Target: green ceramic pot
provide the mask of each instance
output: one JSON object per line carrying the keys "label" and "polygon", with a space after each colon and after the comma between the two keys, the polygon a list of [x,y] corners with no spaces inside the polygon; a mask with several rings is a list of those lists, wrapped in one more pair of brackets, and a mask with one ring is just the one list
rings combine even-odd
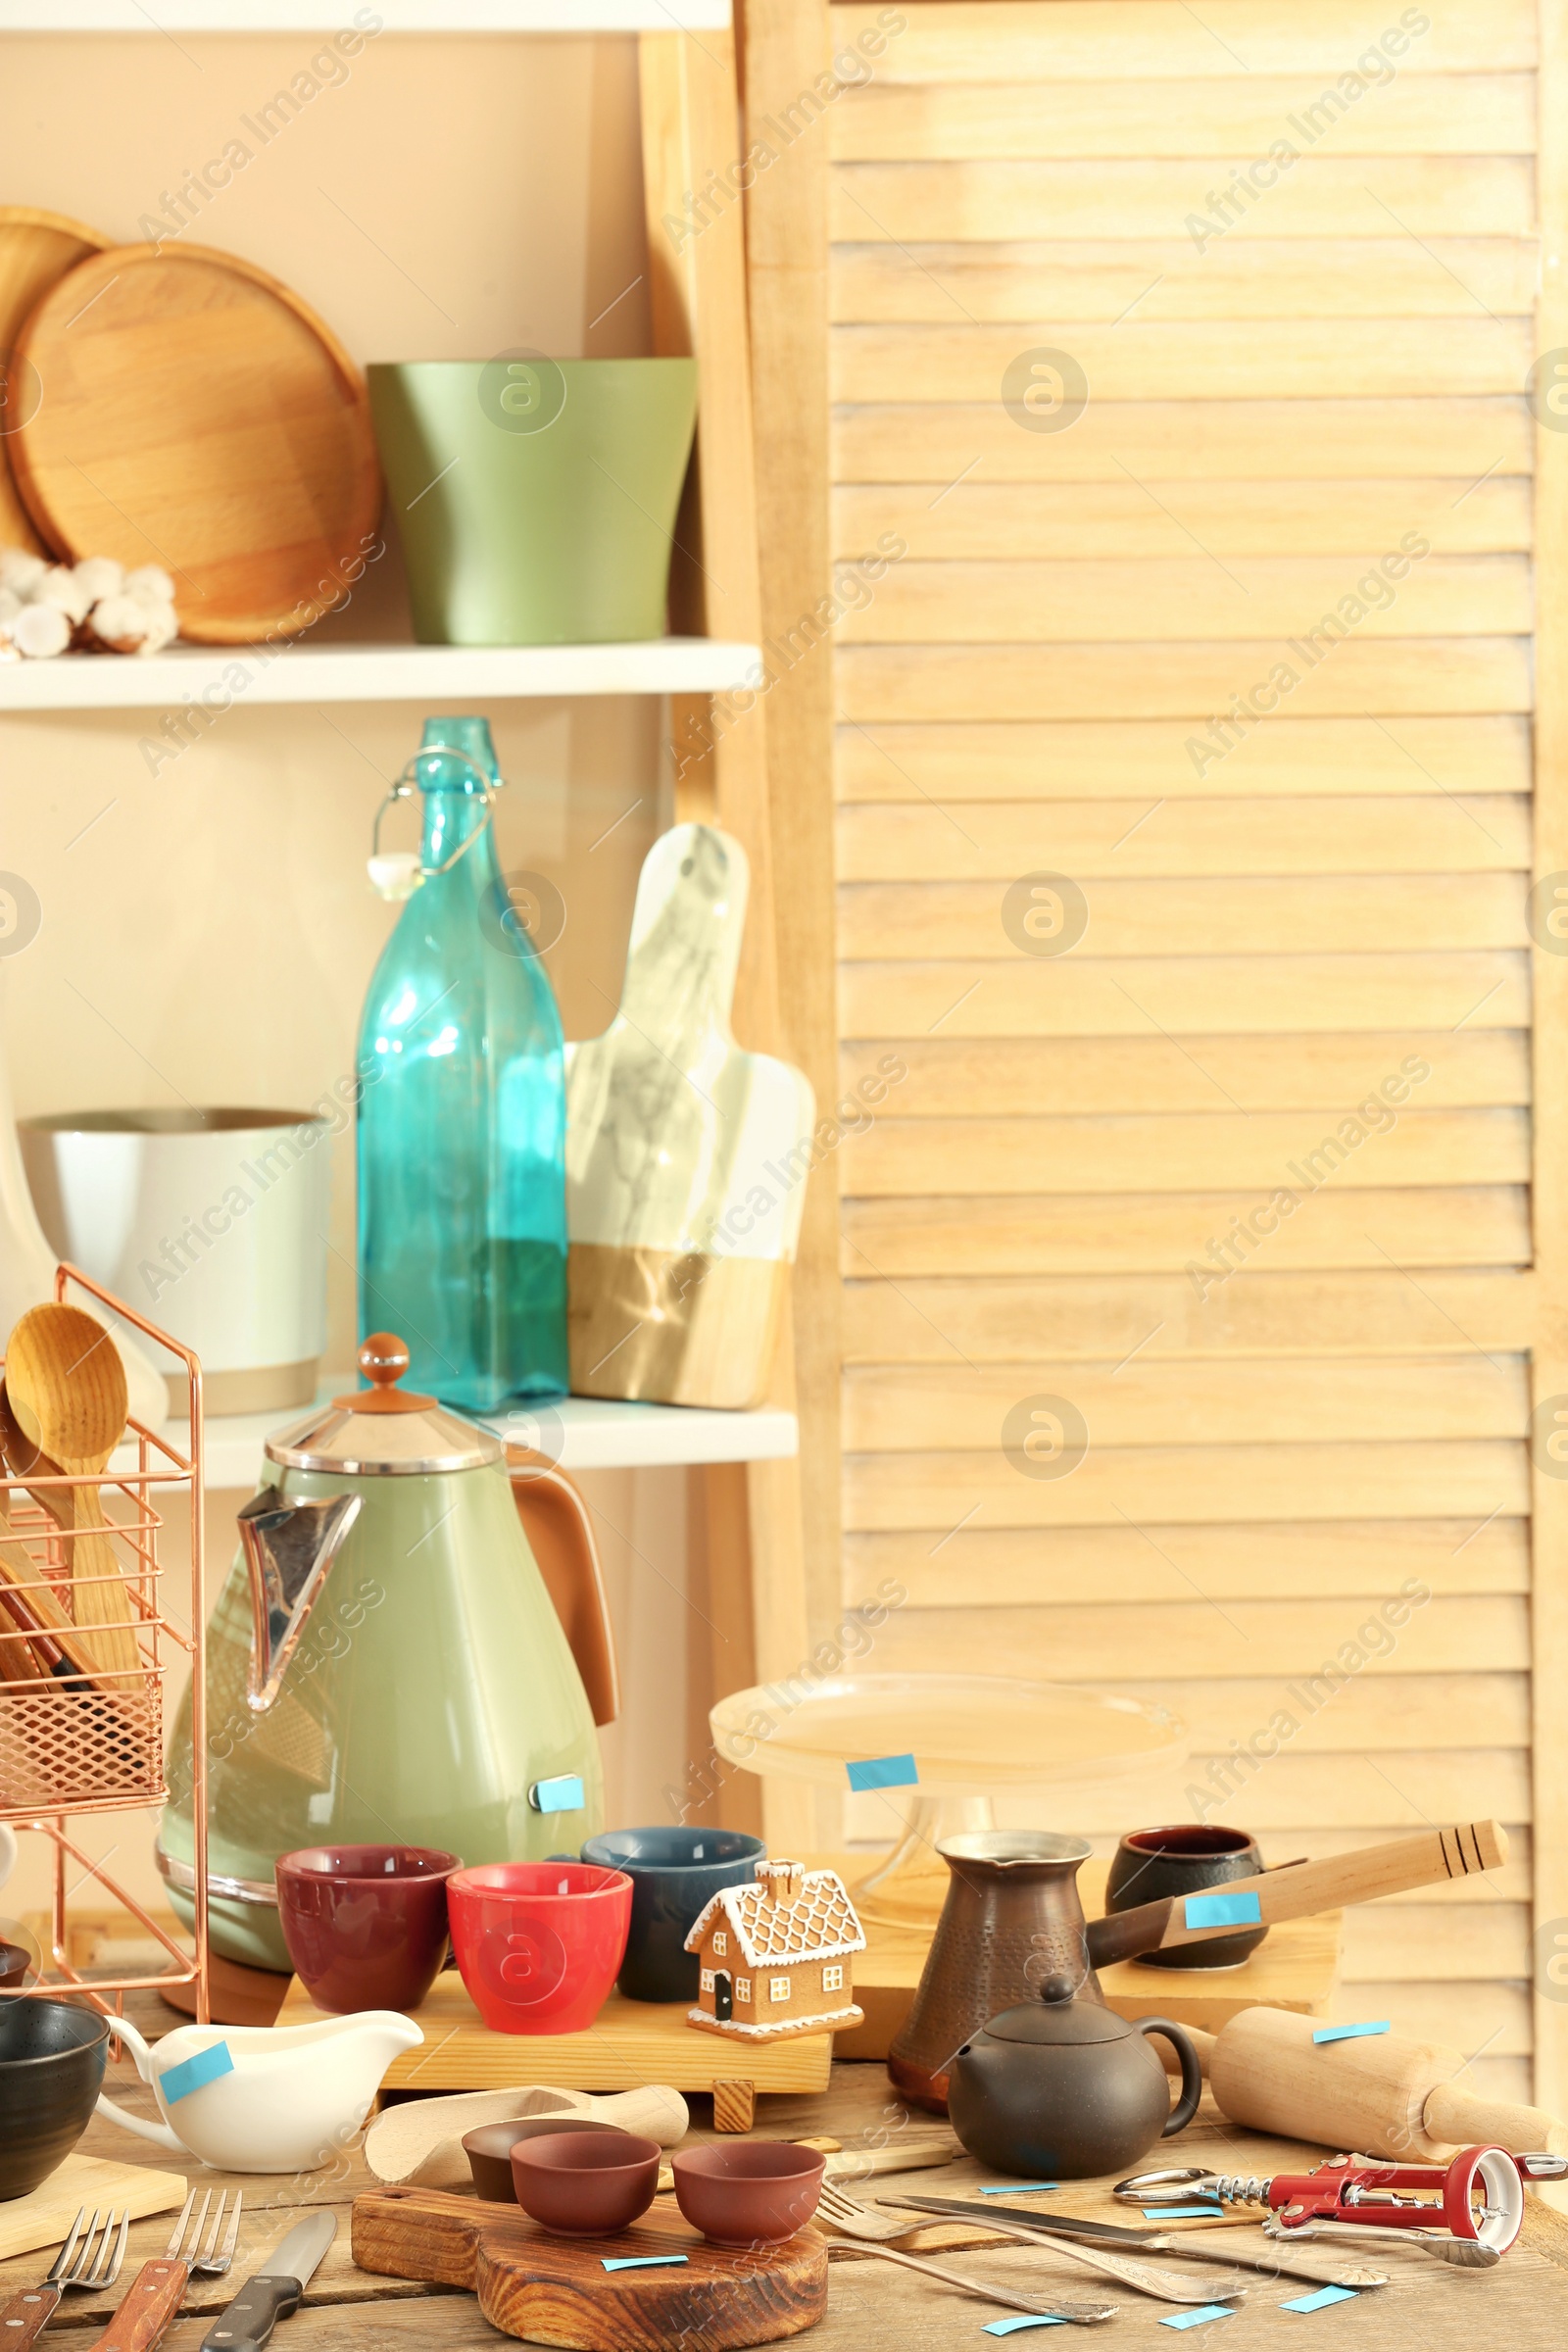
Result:
{"label": "green ceramic pot", "polygon": [[405,552],[416,634],[421,643],[476,645],[632,641],[663,636],[672,532],[696,424],[697,368],[691,359],[570,361],[503,358],[485,362],[384,363],[368,368],[370,401],[380,454]]}

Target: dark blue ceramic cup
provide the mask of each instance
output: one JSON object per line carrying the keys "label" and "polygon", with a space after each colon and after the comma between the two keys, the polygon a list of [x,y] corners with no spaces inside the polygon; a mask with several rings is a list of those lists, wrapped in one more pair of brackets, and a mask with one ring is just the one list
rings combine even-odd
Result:
{"label": "dark blue ceramic cup", "polygon": [[722,1887],[751,1884],[766,1849],[762,1840],[746,1833],[700,1827],[654,1827],[608,1832],[589,1838],[581,1848],[582,1861],[625,1873],[632,1880],[633,1893],[628,1943],[616,1985],[627,1998],[653,2002],[696,2001],[699,1988],[699,1959],[683,1950],[686,1935],[712,1896]]}

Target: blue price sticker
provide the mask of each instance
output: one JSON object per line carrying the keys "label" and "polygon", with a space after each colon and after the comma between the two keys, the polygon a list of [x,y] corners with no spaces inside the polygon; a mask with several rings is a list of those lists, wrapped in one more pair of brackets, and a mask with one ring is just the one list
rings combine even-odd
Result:
{"label": "blue price sticker", "polygon": [[1280,2307],[1286,2311],[1308,2314],[1331,2306],[1341,2301],[1354,2299],[1354,2290],[1334,2284],[1328,2284],[1314,2292],[1285,2303]]}
{"label": "blue price sticker", "polygon": [[607,2273],[645,2268],[686,2265],[689,2258],[684,2255],[666,2254],[662,2255],[635,2258],[602,2258],[602,2267]]}
{"label": "blue price sticker", "polygon": [[907,1753],[860,1761],[849,1761],[846,1767],[852,1791],[858,1792],[918,1785],[918,1775],[913,1753]]}
{"label": "blue price sticker", "polygon": [[1200,2325],[1224,2317],[1235,2316],[1234,2307],[1221,2304],[1216,2304],[1191,2309],[1161,2320],[1158,2324],[1177,2328],[1185,2328]]}
{"label": "blue price sticker", "polygon": [[1256,1891],[1216,1891],[1186,1896],[1184,1906],[1184,1924],[1188,1930],[1259,1924],[1261,1919],[1260,1902]]}
{"label": "blue price sticker", "polygon": [[1313,2044],[1326,2044],[1351,2038],[1383,2035],[1392,2032],[1389,2020],[1329,2027],[1313,2030]]}
{"label": "blue price sticker", "polygon": [[978,2193],[984,2196],[1001,2196],[1017,2194],[1043,2193],[1056,2190],[1059,2184],[1052,2181],[1010,2181],[1005,2183],[980,2186]]}
{"label": "blue price sticker", "polygon": [[535,1782],[529,1789],[529,1802],[541,1815],[584,1810],[585,1804],[584,1785],[579,1775],[564,1775]]}
{"label": "blue price sticker", "polygon": [[172,2105],[211,2082],[234,2071],[234,2064],[226,2042],[220,2040],[161,2073],[158,2079],[158,2087],[167,2103]]}
{"label": "blue price sticker", "polygon": [[1066,2324],[1064,2320],[1051,2315],[1019,2315],[984,2325],[984,2331],[995,2336],[1004,2336],[1018,2330]]}

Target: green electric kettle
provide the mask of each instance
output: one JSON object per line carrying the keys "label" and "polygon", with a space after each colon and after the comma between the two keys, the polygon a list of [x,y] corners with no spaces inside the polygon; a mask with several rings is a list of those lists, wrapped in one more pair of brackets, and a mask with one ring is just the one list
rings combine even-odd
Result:
{"label": "green electric kettle", "polygon": [[[359,1352],[371,1388],[334,1400],[267,1442],[262,1489],[238,1513],[241,1546],[208,1627],[206,1748],[210,1936],[215,1952],[251,1966],[287,1971],[272,1876],[277,1856],[303,1847],[353,1842],[405,1843],[443,1848],[473,1864],[573,1851],[604,1824],[596,1725],[613,1721],[618,1704],[612,1644],[588,1512],[562,1473],[437,1402],[397,1387],[410,1359],[401,1340],[378,1333]],[[193,1886],[191,1697],[187,1690],[172,1729],[157,1859],[174,1910],[189,1925]]]}

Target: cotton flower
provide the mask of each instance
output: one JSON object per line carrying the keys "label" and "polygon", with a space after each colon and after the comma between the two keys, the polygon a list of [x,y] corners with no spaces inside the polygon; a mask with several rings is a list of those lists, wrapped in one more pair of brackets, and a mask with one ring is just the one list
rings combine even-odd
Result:
{"label": "cotton flower", "polygon": [[0,660],[54,658],[71,648],[83,652],[149,655],[158,651],[178,634],[172,578],[160,565],[143,565],[129,572],[113,557],[89,557],[74,564],[52,564],[23,549],[0,549]]}
{"label": "cotton flower", "polygon": [[91,608],[94,597],[73,568],[65,565],[56,565],[45,570],[32,588],[30,600],[33,604],[57,607],[73,622],[84,621]]}
{"label": "cotton flower", "polygon": [[49,658],[64,652],[72,638],[72,624],[65,610],[56,603],[31,603],[23,607],[8,626],[11,639],[19,652],[32,659]]}
{"label": "cotton flower", "polygon": [[174,583],[170,574],[160,566],[149,564],[134,568],[123,576],[122,592],[140,602],[155,606],[172,605],[174,598]]}
{"label": "cotton flower", "polygon": [[103,598],[93,608],[88,625],[91,635],[103,650],[121,654],[151,654],[172,640],[176,633],[177,623],[172,606],[144,603],[125,593]]}
{"label": "cotton flower", "polygon": [[48,567],[46,560],[21,548],[6,548],[0,551],[0,585],[24,601],[30,596],[35,583],[42,577]]}
{"label": "cotton flower", "polygon": [[103,556],[85,559],[74,566],[75,579],[87,593],[91,604],[119,595],[124,587],[124,568],[117,560]]}

